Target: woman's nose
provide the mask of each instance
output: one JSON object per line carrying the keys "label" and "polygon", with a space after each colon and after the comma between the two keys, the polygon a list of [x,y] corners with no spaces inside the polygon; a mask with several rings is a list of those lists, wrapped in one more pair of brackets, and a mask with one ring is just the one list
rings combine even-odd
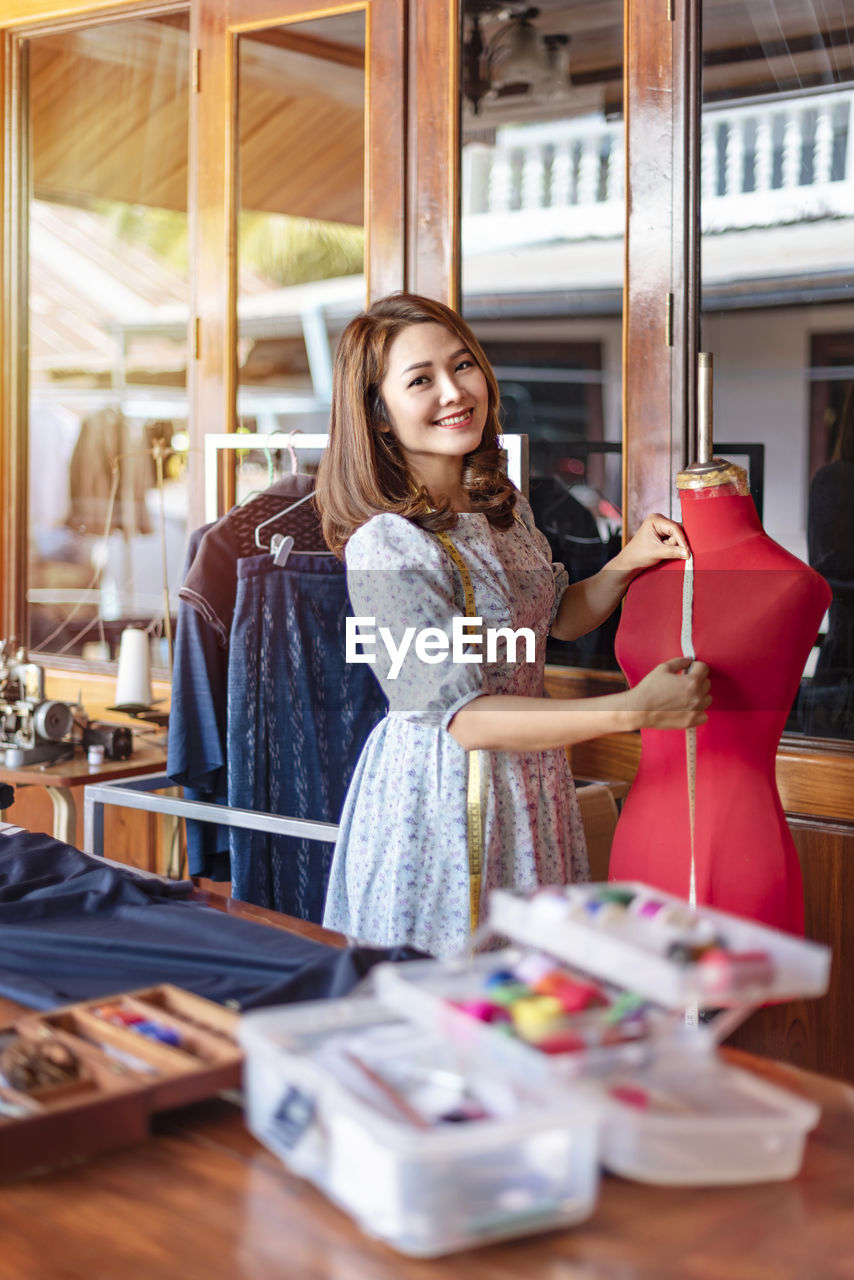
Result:
{"label": "woman's nose", "polygon": [[455,376],[451,374],[443,374],[440,383],[440,396],[443,403],[453,403],[459,400],[462,393],[458,382]]}

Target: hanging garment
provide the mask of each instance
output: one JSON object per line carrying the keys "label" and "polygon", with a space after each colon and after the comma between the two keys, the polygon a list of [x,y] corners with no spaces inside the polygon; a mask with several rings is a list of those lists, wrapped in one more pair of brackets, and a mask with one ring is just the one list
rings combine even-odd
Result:
{"label": "hanging garment", "polygon": [[[83,420],[72,454],[69,473],[70,507],[67,522],[69,527],[79,532],[103,535],[108,513],[112,529],[124,530],[128,534],[150,534],[152,527],[145,501],[145,492],[155,486],[155,469],[147,438],[142,436],[135,438],[125,417],[115,409],[105,408]],[[118,482],[110,514],[110,496],[115,485],[114,466],[118,466]]]}
{"label": "hanging garment", "polygon": [[[285,566],[276,566],[268,553],[238,561],[237,595],[229,649],[227,732],[228,798],[232,806],[336,823],[364,741],[386,710],[386,703],[369,666],[345,661],[345,620],[350,611],[344,566],[332,556],[304,556],[293,551]],[[233,896],[316,922],[321,920],[331,858],[331,845],[233,828],[230,833]]]}
{"label": "hanging garment", "polygon": [[[174,653],[167,772],[171,780],[185,788],[185,798],[228,804],[226,764],[228,644],[237,586],[238,558],[256,554],[255,530],[259,524],[314,489],[314,478],[299,474],[283,477],[262,494],[191,534],[180,590]],[[188,874],[220,881],[231,879],[228,829],[216,825],[186,820]],[[315,504],[308,501],[270,526],[272,531],[292,533],[299,548],[325,550]]]}
{"label": "hanging garment", "polygon": [[[167,774],[174,783],[183,786],[185,799],[227,804],[226,748],[226,697],[228,656],[215,631],[200,613],[182,598],[179,603],[174,643],[171,702],[168,733]],[[231,879],[227,828],[188,819],[186,823],[188,875],[221,881]],[[185,578],[194,562],[207,531],[214,526],[207,525],[191,533],[184,571]]]}
{"label": "hanging garment", "polygon": [[257,527],[275,515],[280,518],[263,529],[263,540],[267,546],[273,533],[293,535],[296,549],[304,551],[329,551],[321,532],[319,513],[313,500],[288,510],[291,504],[314,489],[314,478],[300,473],[284,477],[249,502],[235,507],[207,530],[192,565],[188,569],[179,593],[180,598],[199,612],[216,633],[222,646],[228,645],[237,586],[237,559],[258,555],[259,549],[255,537]]}
{"label": "hanging garment", "polygon": [[379,961],[411,958],[409,949],[382,951],[361,947],[337,948],[233,916],[186,899],[193,885],[139,876],[103,862],[45,834],[19,831],[0,837],[0,996],[40,1010],[167,982],[213,1000],[234,1002],[242,1008],[345,995]]}

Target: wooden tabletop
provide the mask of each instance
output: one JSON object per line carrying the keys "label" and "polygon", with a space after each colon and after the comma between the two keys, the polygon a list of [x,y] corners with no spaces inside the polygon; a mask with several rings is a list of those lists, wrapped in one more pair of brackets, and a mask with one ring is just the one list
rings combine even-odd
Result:
{"label": "wooden tabletop", "polygon": [[[218,1099],[156,1118],[152,1138],[139,1145],[27,1181],[0,1186],[0,1280],[515,1280],[808,1280],[854,1280],[854,1087],[733,1050],[723,1050],[728,1059],[818,1102],[824,1110],[819,1126],[808,1138],[803,1169],[796,1180],[736,1188],[657,1189],[606,1175],[593,1217],[579,1226],[429,1261],[410,1260],[362,1234],[348,1218],[249,1135],[237,1103]],[[294,929],[291,919],[196,891],[199,900],[279,928]],[[0,1025],[21,1009],[0,999]],[[321,939],[341,945],[341,937],[307,925]]]}
{"label": "wooden tabletop", "polygon": [[594,1216],[574,1229],[546,1234],[430,1261],[408,1260],[368,1237],[312,1187],[296,1177],[246,1132],[239,1107],[220,1099],[162,1117],[147,1143],[60,1172],[0,1188],[0,1279],[7,1280],[333,1280],[637,1280],[849,1280],[854,1274],[854,1089],[740,1054],[739,1065],[751,1065],[823,1104],[823,1120],[808,1142],[803,1171],[791,1182],[727,1189],[663,1189],[605,1177]]}
{"label": "wooden tabletop", "polygon": [[105,760],[101,765],[89,766],[84,748],[77,746],[74,756],[57,764],[49,763],[42,769],[43,762],[26,765],[16,768],[6,768],[0,759],[0,781],[20,785],[63,787],[74,787],[141,774],[150,774],[165,769],[167,757],[166,746],[155,746],[134,736],[132,756],[125,760]]}

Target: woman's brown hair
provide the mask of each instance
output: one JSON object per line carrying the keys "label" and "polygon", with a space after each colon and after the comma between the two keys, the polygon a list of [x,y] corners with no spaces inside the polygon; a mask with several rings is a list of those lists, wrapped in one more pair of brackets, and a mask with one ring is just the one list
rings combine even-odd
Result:
{"label": "woman's brown hair", "polygon": [[499,431],[499,392],[494,373],[478,341],[462,319],[441,302],[401,292],[381,299],[351,321],[343,333],[335,358],[328,444],[319,469],[316,492],[326,542],[340,556],[350,535],[379,512],[394,512],[433,532],[454,527],[458,516],[447,501],[436,506],[426,490],[415,486],[393,433],[379,429],[389,422],[380,392],[392,343],[399,333],[414,324],[437,323],[459,338],[483,372],[488,390],[488,410],[480,446],[464,457],[463,480],[474,510],[485,514],[490,523],[502,529],[512,525],[517,490],[500,469]]}

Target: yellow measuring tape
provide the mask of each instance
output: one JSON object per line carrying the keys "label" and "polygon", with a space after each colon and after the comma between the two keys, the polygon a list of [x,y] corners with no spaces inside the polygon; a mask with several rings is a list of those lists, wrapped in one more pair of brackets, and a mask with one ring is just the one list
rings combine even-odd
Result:
{"label": "yellow measuring tape", "polygon": [[[468,751],[467,817],[468,857],[470,892],[470,925],[472,933],[478,928],[483,869],[483,812],[481,790],[481,763],[479,750]],[[448,554],[459,573],[462,584],[465,604],[465,617],[477,617],[472,581],[463,557],[445,530],[434,534]]]}

